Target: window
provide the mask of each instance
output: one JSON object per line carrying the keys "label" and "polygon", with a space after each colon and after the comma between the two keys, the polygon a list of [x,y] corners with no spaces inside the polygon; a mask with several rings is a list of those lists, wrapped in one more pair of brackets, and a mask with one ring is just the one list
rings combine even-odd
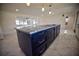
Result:
{"label": "window", "polygon": [[19,20],[16,20],[16,25],[20,25],[19,22]]}
{"label": "window", "polygon": [[36,19],[32,18],[21,17],[17,17],[16,20],[16,24],[17,28],[19,26],[32,26],[37,24],[38,22],[37,23]]}
{"label": "window", "polygon": [[27,25],[27,20],[24,20],[24,25]]}
{"label": "window", "polygon": [[23,25],[23,20],[19,20],[19,25]]}
{"label": "window", "polygon": [[37,21],[33,20],[33,24],[36,24],[36,22]]}

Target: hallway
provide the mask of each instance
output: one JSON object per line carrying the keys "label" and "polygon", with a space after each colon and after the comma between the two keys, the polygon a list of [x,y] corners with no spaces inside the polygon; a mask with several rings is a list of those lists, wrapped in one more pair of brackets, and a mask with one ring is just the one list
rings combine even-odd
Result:
{"label": "hallway", "polygon": [[[79,42],[76,38],[74,33],[72,31],[68,31],[68,33],[64,34],[63,29],[59,35],[55,40],[50,46],[42,55],[45,56],[75,56],[79,55]],[[17,38],[16,33],[13,33],[10,35],[5,36],[4,40],[1,40],[1,55],[6,56],[24,56],[24,54],[19,47],[18,43],[18,39]]]}

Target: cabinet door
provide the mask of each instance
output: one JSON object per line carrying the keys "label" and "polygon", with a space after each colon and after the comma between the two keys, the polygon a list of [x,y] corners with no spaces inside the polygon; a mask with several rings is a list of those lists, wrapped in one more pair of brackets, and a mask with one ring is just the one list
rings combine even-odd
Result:
{"label": "cabinet door", "polygon": [[29,55],[33,55],[32,54],[31,41],[29,35],[21,31],[17,30],[17,33],[19,45],[21,49],[25,54],[31,56]]}
{"label": "cabinet door", "polygon": [[59,35],[60,31],[60,25],[58,25],[56,31],[57,29],[57,37]]}
{"label": "cabinet door", "polygon": [[79,10],[76,15],[77,15],[76,18],[75,26],[76,30],[76,36],[79,40]]}
{"label": "cabinet door", "polygon": [[45,42],[46,38],[45,40],[46,34],[45,36],[45,31],[46,30],[42,31],[32,34],[31,38],[32,42],[32,47],[35,48],[37,47],[44,42]]}
{"label": "cabinet door", "polygon": [[79,40],[79,24],[77,24],[76,31],[76,36]]}
{"label": "cabinet door", "polygon": [[55,30],[54,32],[55,28],[51,28],[47,30],[47,43],[48,47],[53,41],[55,36]]}
{"label": "cabinet door", "polygon": [[44,43],[34,50],[33,51],[33,55],[38,56],[40,55],[46,50],[47,46],[47,42],[44,42]]}

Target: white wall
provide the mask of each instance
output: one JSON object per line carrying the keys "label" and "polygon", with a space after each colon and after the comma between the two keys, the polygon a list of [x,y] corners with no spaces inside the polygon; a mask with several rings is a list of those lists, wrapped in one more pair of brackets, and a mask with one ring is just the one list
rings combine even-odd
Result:
{"label": "white wall", "polygon": [[[64,17],[62,17],[62,14],[68,15],[66,15],[70,17],[69,23],[68,26],[67,26],[68,30],[72,30],[73,29],[73,26],[74,24],[73,24],[75,19],[75,16],[74,15],[75,15],[75,11],[74,12],[71,12],[72,9],[68,9],[66,10],[67,13],[64,13],[62,12],[63,10],[60,8],[61,9],[61,12],[58,13],[52,16],[49,16],[50,15],[38,16],[39,17],[38,20],[40,25],[43,25],[43,24],[61,24],[61,27],[63,29],[65,28],[65,25],[64,24],[65,24],[65,18]],[[7,11],[5,10],[5,11],[4,10],[0,12],[2,13],[2,29],[4,34],[9,34],[15,32],[15,29],[14,28],[16,27],[16,24],[15,24],[15,18],[16,16],[29,16],[27,14],[17,13],[17,12],[11,12],[11,11]],[[31,15],[30,16],[34,16],[33,14]],[[8,10],[10,9],[8,8]],[[7,7],[6,8],[7,9]],[[69,7],[68,8],[69,8]],[[30,12],[30,11],[29,12]],[[68,11],[68,12],[67,11]],[[69,12],[70,11],[70,12]],[[35,13],[35,12],[34,12]]]}
{"label": "white wall", "polygon": [[[40,24],[61,24],[61,28],[64,29],[65,29],[65,17],[62,17],[62,14],[64,13],[60,13],[52,16],[49,16],[41,17],[40,22]],[[75,19],[75,15],[74,17],[75,13],[73,12],[69,12],[71,13],[66,13],[67,17],[68,15],[70,19],[69,20],[67,27],[68,30],[72,30],[73,29],[73,25],[75,24],[73,24]]]}
{"label": "white wall", "polygon": [[15,24],[16,16],[26,16],[22,14],[13,13],[9,12],[1,11],[2,15],[2,27],[4,35],[13,33],[14,31],[15,33],[16,22]]}
{"label": "white wall", "polygon": [[[20,14],[8,12],[2,12],[2,22],[3,32],[6,34],[8,34],[16,31],[15,30],[14,28],[16,27],[15,20],[16,16],[28,16],[26,15]],[[40,25],[49,24],[61,24],[61,28],[64,29],[65,25],[65,19],[66,18],[62,17],[62,13],[57,15],[51,16],[44,16],[46,17],[42,16],[38,18],[40,19],[38,19]],[[67,26],[69,30],[73,29],[74,15],[74,13],[70,13],[68,14],[70,18],[68,26]]]}
{"label": "white wall", "polygon": [[0,27],[0,40],[2,37],[1,38],[2,33],[1,26]]}
{"label": "white wall", "polygon": [[[1,20],[0,21],[0,39],[3,39],[3,34],[2,27]],[[0,14],[0,19],[3,19],[2,18]],[[0,13],[1,14],[1,11]]]}

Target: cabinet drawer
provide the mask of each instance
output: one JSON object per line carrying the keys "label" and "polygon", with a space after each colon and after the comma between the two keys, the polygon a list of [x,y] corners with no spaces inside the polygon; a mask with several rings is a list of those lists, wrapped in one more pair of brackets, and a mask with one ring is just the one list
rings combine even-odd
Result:
{"label": "cabinet drawer", "polygon": [[42,31],[32,34],[32,41],[43,38],[44,36],[45,38],[45,31]]}
{"label": "cabinet drawer", "polygon": [[47,44],[46,43],[42,43],[44,44],[40,45],[37,49],[33,50],[33,55],[37,56],[42,54],[46,49],[47,48]]}
{"label": "cabinet drawer", "polygon": [[32,46],[34,48],[35,48],[41,44],[46,41],[46,37],[45,39],[46,35],[44,31],[36,33],[31,36]]}
{"label": "cabinet drawer", "polygon": [[32,42],[32,48],[35,49],[40,45],[46,41],[47,40],[43,39],[40,41]]}

